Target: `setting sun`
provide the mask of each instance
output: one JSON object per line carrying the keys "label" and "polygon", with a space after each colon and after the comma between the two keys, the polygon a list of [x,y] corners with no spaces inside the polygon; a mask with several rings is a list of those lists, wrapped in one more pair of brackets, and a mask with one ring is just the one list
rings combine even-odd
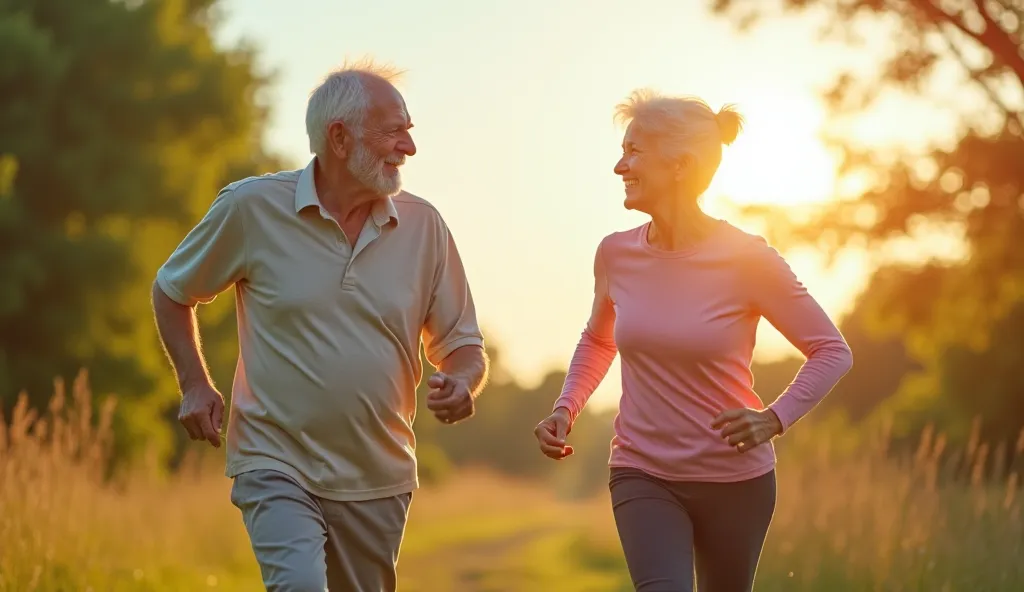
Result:
{"label": "setting sun", "polygon": [[745,119],[744,130],[733,145],[725,148],[722,165],[708,193],[723,196],[733,203],[753,204],[798,205],[830,199],[833,193],[837,164],[817,135],[824,118],[824,108],[811,98],[754,91],[741,94],[751,98],[736,106]]}

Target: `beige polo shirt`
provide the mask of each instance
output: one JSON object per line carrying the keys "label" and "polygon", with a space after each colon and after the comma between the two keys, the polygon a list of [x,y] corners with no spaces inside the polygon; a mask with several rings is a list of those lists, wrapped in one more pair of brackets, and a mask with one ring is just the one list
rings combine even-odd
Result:
{"label": "beige polo shirt", "polygon": [[228,477],[253,469],[275,469],[289,474],[318,496],[335,500],[363,500],[410,492],[418,486],[413,425],[416,409],[415,391],[422,374],[419,352],[421,336],[428,360],[435,365],[459,346],[484,345],[463,265],[450,232],[435,207],[408,192],[378,202],[353,246],[317,198],[311,161],[307,168],[250,178],[229,185],[218,194],[207,213],[158,271],[157,283],[170,298],[184,305],[208,303],[228,287],[235,287],[240,349],[233,387],[226,445]]}

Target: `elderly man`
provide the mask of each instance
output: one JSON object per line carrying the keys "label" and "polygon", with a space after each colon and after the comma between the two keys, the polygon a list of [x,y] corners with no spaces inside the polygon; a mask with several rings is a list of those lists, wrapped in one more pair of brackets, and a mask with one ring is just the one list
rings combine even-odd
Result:
{"label": "elderly man", "polygon": [[405,102],[392,83],[396,73],[371,63],[347,67],[330,74],[309,98],[306,122],[313,157],[305,168],[235,181],[217,195],[203,219],[192,229],[158,272],[152,295],[158,331],[183,393],[179,418],[191,438],[219,446],[224,400],[211,381],[198,342],[194,308],[233,286],[237,304],[240,347],[226,438],[226,474],[234,479],[230,499],[240,510],[267,589],[294,592],[395,590],[398,558],[413,490],[418,486],[412,426],[416,409],[415,390],[421,375],[419,349],[422,337],[427,359],[439,370],[429,378],[428,409],[448,425],[470,417],[489,368],[469,286],[453,237],[437,210],[423,199],[401,191],[399,167],[416,152]]}

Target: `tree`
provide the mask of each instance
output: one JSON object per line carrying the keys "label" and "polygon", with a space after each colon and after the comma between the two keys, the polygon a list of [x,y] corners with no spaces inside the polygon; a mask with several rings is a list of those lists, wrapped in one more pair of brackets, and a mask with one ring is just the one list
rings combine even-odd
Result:
{"label": "tree", "polygon": [[[0,8],[0,156],[9,189],[0,200],[0,400],[9,405],[20,390],[27,390],[35,406],[46,402],[55,376],[69,378],[86,367],[96,393],[119,395],[118,441],[131,449],[142,442],[166,448],[170,440],[157,421],[163,409],[176,402],[177,390],[156,336],[148,295],[157,268],[191,224],[200,217],[219,188],[240,171],[255,171],[266,161],[259,144],[265,116],[257,95],[267,82],[254,69],[251,49],[222,50],[214,45],[211,32],[216,23],[215,0],[149,0],[141,3],[104,0],[5,0]],[[207,318],[230,315],[230,303],[203,312]]]}
{"label": "tree", "polygon": [[[866,248],[879,253],[886,244],[937,229],[959,240],[967,256],[898,263],[888,261],[866,320],[878,335],[902,335],[911,354],[924,366],[923,374],[910,378],[891,407],[903,411],[905,432],[919,428],[923,418],[945,417],[946,428],[961,429],[976,412],[1002,426],[995,435],[1003,437],[1024,424],[1016,382],[987,380],[987,369],[977,362],[999,349],[1002,356],[1024,361],[1024,340],[1007,337],[1004,327],[1024,304],[1024,140],[1020,96],[1024,88],[1024,3],[1019,0],[978,0],[955,2],[928,0],[714,0],[712,9],[743,27],[753,26],[770,11],[797,12],[814,9],[829,17],[823,34],[862,44],[859,25],[889,27],[891,46],[878,75],[840,74],[826,94],[836,122],[854,119],[869,110],[881,97],[896,92],[926,100],[945,100],[930,91],[939,76],[959,71],[974,101],[957,101],[958,139],[952,146],[936,142],[927,154],[903,153],[894,161],[833,134],[832,141],[843,152],[842,174],[870,180],[868,188],[853,199],[833,201],[797,223],[763,207],[750,213],[772,217],[773,239],[783,245],[813,244],[833,254],[843,248]],[[973,390],[986,383],[986,396],[974,396]],[[956,409],[956,413],[934,413],[938,408]]]}

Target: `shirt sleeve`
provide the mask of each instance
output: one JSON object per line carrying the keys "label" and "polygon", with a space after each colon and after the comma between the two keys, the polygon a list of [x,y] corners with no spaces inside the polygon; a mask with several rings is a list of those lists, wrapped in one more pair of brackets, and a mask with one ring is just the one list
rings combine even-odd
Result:
{"label": "shirt sleeve", "polygon": [[167,296],[180,304],[187,306],[210,303],[220,293],[245,277],[247,260],[243,224],[235,195],[231,189],[224,189],[219,193],[202,219],[186,236],[157,272],[157,283]]}
{"label": "shirt sleeve", "polygon": [[750,289],[757,311],[805,356],[806,360],[784,392],[769,406],[779,418],[785,431],[814,408],[852,367],[852,353],[840,331],[798,278],[781,255],[761,239],[747,267],[749,276],[753,281]]}
{"label": "shirt sleeve", "polygon": [[438,252],[438,263],[435,271],[433,288],[422,334],[426,357],[436,368],[442,360],[458,348],[469,345],[484,346],[484,340],[478,324],[473,298],[462,260],[450,231],[442,220]]}
{"label": "shirt sleeve", "polygon": [[566,407],[573,422],[582,411],[587,402],[606,375],[617,353],[617,346],[614,340],[615,313],[608,286],[608,280],[602,246],[599,244],[594,261],[594,297],[591,314],[579,340],[570,363],[560,396],[555,401],[554,408]]}

